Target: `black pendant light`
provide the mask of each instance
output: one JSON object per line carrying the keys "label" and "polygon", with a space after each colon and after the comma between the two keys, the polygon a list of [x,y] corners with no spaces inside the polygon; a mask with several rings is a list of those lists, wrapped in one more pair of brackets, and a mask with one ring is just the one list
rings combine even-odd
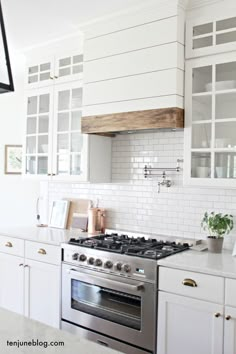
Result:
{"label": "black pendant light", "polygon": [[3,16],[1,2],[1,0],[0,1],[0,29],[1,27],[0,34],[0,94],[5,93],[10,91],[14,91],[14,88],[12,74],[11,70],[10,61],[7,43],[6,35]]}

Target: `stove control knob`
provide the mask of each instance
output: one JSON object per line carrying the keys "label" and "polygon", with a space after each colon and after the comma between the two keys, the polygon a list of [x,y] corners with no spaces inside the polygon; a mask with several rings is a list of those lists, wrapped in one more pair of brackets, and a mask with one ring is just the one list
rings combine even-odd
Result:
{"label": "stove control knob", "polygon": [[93,265],[95,261],[96,260],[92,257],[91,256],[88,260],[88,263],[91,265]]}
{"label": "stove control knob", "polygon": [[74,253],[72,256],[72,260],[78,260],[78,253]]}
{"label": "stove control knob", "polygon": [[113,263],[112,262],[108,260],[108,261],[105,262],[105,267],[109,269],[111,269],[113,267]]}
{"label": "stove control knob", "polygon": [[128,273],[131,271],[131,268],[129,264],[125,264],[124,266],[124,270],[127,274]]}
{"label": "stove control knob", "polygon": [[122,263],[118,262],[117,264],[116,262],[116,270],[121,271],[122,269]]}
{"label": "stove control knob", "polygon": [[85,256],[87,255],[81,254],[79,258],[79,260],[83,262],[86,261],[87,257]]}
{"label": "stove control knob", "polygon": [[96,259],[95,264],[97,266],[102,266],[102,260],[100,259]]}

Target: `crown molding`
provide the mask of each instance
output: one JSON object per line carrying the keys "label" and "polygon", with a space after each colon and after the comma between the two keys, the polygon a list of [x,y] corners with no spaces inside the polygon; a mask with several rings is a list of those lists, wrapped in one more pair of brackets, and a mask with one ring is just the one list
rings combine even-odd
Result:
{"label": "crown molding", "polygon": [[211,5],[217,3],[221,3],[225,0],[189,0],[188,3],[187,9],[189,10],[198,8]]}

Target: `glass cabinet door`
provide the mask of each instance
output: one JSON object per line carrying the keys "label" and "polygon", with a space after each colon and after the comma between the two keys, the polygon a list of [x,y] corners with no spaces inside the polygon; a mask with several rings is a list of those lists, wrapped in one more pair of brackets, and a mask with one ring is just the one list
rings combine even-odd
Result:
{"label": "glass cabinet door", "polygon": [[58,86],[55,90],[54,124],[54,149],[56,158],[54,162],[54,170],[56,175],[61,176],[79,176],[85,173],[84,160],[84,153],[87,148],[86,143],[86,137],[81,132],[82,99],[82,87],[77,82],[73,84],[66,84]]}
{"label": "glass cabinet door", "polygon": [[26,158],[25,165],[25,173],[29,175],[47,175],[50,169],[49,170],[50,139],[49,134],[51,121],[50,117],[52,112],[51,107],[52,93],[47,90],[41,90],[36,93],[29,96],[27,100],[27,116],[26,131],[25,154]]}
{"label": "glass cabinet door", "polygon": [[54,61],[53,56],[52,58],[48,58],[40,61],[34,61],[28,64],[27,71],[27,83],[29,88],[42,87],[46,86],[51,85],[53,84],[54,74]]}
{"label": "glass cabinet door", "polygon": [[83,72],[83,54],[79,53],[70,54],[66,56],[65,55],[57,57],[55,63],[55,72],[56,82],[54,83],[60,83],[68,81],[79,80],[83,79],[82,78]]}
{"label": "glass cabinet door", "polygon": [[228,62],[215,62],[210,65],[198,66],[192,67],[191,104],[191,178],[200,179],[236,179],[236,81],[236,59]]}

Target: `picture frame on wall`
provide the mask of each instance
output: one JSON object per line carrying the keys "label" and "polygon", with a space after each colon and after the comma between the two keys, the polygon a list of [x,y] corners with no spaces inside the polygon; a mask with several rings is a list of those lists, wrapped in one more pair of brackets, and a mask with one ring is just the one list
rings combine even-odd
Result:
{"label": "picture frame on wall", "polygon": [[8,175],[18,175],[22,174],[22,145],[5,145],[5,160],[4,173]]}
{"label": "picture frame on wall", "polygon": [[69,210],[70,205],[70,201],[66,200],[54,200],[52,204],[50,219],[49,223],[49,227],[64,229],[66,228]]}

